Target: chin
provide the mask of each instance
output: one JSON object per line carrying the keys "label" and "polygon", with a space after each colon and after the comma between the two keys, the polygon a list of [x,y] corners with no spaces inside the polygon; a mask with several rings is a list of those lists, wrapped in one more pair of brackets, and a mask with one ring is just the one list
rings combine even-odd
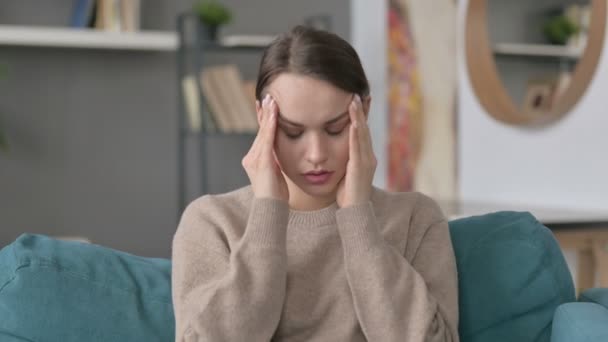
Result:
{"label": "chin", "polygon": [[317,197],[325,197],[335,195],[339,181],[337,183],[334,179],[326,184],[318,185],[314,185],[309,183],[304,180],[299,180],[301,181],[295,184],[305,193],[310,196]]}
{"label": "chin", "polygon": [[305,193],[311,196],[316,197],[326,197],[332,195],[334,195],[336,191],[336,185],[331,184],[329,185],[317,186],[313,186],[306,184],[302,185],[304,186],[299,186]]}

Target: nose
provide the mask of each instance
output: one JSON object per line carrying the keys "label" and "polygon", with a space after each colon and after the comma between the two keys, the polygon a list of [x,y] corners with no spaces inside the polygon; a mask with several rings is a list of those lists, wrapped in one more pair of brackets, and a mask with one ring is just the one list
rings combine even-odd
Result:
{"label": "nose", "polygon": [[307,149],[306,158],[308,162],[314,165],[320,165],[327,161],[328,157],[327,149],[327,145],[323,137],[317,134],[311,135],[307,145]]}

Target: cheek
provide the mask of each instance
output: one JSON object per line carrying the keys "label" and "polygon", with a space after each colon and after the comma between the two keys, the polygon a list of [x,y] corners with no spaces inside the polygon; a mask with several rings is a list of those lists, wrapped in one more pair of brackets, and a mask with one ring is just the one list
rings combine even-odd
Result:
{"label": "cheek", "polygon": [[349,157],[349,142],[348,135],[345,135],[342,137],[337,141],[335,143],[333,147],[334,152],[334,156],[339,163],[344,163],[344,164],[348,161]]}
{"label": "cheek", "polygon": [[298,158],[298,149],[297,144],[295,144],[284,137],[276,136],[275,151],[278,161],[282,168],[293,166]]}

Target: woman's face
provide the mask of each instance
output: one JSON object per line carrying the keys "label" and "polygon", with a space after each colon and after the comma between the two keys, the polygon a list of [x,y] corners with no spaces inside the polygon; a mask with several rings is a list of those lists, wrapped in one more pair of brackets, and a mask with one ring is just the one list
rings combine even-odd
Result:
{"label": "woman's face", "polygon": [[[290,197],[292,192],[300,190],[312,197],[334,197],[339,183],[344,176],[349,155],[349,131],[350,121],[348,107],[353,98],[353,94],[344,91],[327,82],[310,77],[291,73],[283,73],[274,79],[267,88],[267,92],[275,99],[279,113],[275,144],[276,157],[283,172],[288,178]],[[263,112],[258,108],[258,120]]]}

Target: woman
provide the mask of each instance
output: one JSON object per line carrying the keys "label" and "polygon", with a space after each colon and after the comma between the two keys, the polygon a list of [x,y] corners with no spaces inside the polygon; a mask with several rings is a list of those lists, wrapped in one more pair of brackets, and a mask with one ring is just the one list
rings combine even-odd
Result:
{"label": "woman", "polygon": [[252,185],[226,194],[204,196],[191,203],[184,213],[173,241],[173,293],[176,321],[176,341],[457,341],[458,312],[456,267],[446,219],[433,201],[420,193],[389,193],[371,186],[376,163],[366,122],[370,105],[369,86],[358,56],[349,44],[334,34],[303,27],[297,27],[273,41],[262,57],[256,89],[256,107],[260,130],[243,164]]}

